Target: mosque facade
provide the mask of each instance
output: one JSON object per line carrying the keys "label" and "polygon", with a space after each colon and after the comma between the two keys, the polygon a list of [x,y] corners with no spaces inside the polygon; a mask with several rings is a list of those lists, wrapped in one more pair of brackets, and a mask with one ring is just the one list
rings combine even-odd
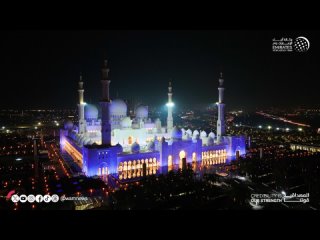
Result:
{"label": "mosque facade", "polygon": [[144,165],[148,168],[156,169],[166,167],[170,170],[176,167],[182,168],[183,158],[188,163],[202,162],[204,164],[211,164],[222,163],[224,158],[245,155],[245,136],[230,136],[225,134],[224,106],[225,106],[223,98],[224,92],[222,73],[219,79],[219,92],[217,129],[216,133],[194,130],[180,128],[174,126],[172,112],[174,106],[171,81],[169,82],[168,93],[168,101],[166,105],[168,110],[167,122],[164,127],[159,119],[151,120],[148,115],[148,107],[143,105],[138,106],[135,110],[134,119],[128,116],[127,104],[121,99],[110,100],[109,92],[110,82],[109,75],[109,69],[105,60],[102,70],[102,97],[100,103],[101,118],[99,118],[99,112],[96,106],[84,102],[84,92],[82,76],[80,76],[78,87],[79,98],[78,113],[79,118],[77,124],[67,120],[60,132],[60,145],[61,151],[67,153],[81,168],[83,173],[88,176],[101,176],[111,174],[120,174],[124,171],[142,169]]}

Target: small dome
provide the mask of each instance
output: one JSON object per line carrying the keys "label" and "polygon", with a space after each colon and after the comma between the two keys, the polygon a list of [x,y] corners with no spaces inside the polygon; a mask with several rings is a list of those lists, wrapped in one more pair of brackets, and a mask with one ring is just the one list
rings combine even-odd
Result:
{"label": "small dome", "polygon": [[123,152],[123,148],[121,144],[117,143],[116,146],[117,147],[122,151],[120,152]]}
{"label": "small dome", "polygon": [[214,143],[214,138],[210,137],[209,136],[207,144],[209,147],[209,145],[213,145]]}
{"label": "small dome", "polygon": [[199,135],[199,131],[198,130],[194,130],[193,135],[194,136]]}
{"label": "small dome", "polygon": [[122,119],[120,124],[122,128],[131,128],[132,124],[132,119],[131,121],[130,117],[124,117],[126,118]]}
{"label": "small dome", "polygon": [[194,135],[193,134],[192,139],[195,140],[200,138],[200,135],[198,134]]}
{"label": "small dome", "polygon": [[192,135],[192,131],[189,129],[185,132],[190,136]]}
{"label": "small dome", "polygon": [[213,138],[214,139],[215,138],[215,134],[212,132],[210,132],[208,136],[209,137]]}
{"label": "small dome", "polygon": [[136,142],[132,144],[131,147],[131,151],[134,153],[138,153],[140,150],[140,145]]}
{"label": "small dome", "polygon": [[74,125],[72,121],[70,120],[68,120],[64,122],[64,126],[65,130],[72,130]]}
{"label": "small dome", "polygon": [[98,110],[96,106],[91,104],[86,104],[85,107],[85,119],[98,119]]}
{"label": "small dome", "polygon": [[172,131],[171,136],[173,139],[182,139],[182,133],[181,129],[177,128],[179,127],[174,127]]}
{"label": "small dome", "polygon": [[207,137],[207,135],[205,131],[201,131],[200,136],[202,138],[203,138]]}
{"label": "small dome", "polygon": [[136,118],[148,118],[148,107],[146,106],[140,106],[136,108],[135,112]]}
{"label": "small dome", "polygon": [[123,100],[119,99],[114,99],[116,100],[112,100],[109,108],[110,114],[111,115],[122,116],[126,116],[127,114],[127,105]]}

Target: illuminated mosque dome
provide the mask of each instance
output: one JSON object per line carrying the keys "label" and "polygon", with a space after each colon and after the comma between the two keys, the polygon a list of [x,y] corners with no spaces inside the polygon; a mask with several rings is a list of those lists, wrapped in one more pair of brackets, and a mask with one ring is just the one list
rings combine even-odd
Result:
{"label": "illuminated mosque dome", "polygon": [[131,146],[131,152],[136,153],[138,153],[140,150],[140,145],[136,142],[134,142]]}
{"label": "illuminated mosque dome", "polygon": [[179,140],[177,139],[182,139],[182,130],[180,128],[176,127],[174,127],[171,134],[172,139],[174,139]]}
{"label": "illuminated mosque dome", "polygon": [[64,122],[64,126],[65,130],[72,130],[74,125],[73,126],[73,122],[70,120],[68,120]]}
{"label": "illuminated mosque dome", "polygon": [[203,138],[207,137],[207,135],[205,131],[201,131],[200,136],[202,138]]}
{"label": "illuminated mosque dome", "polygon": [[182,133],[183,137],[186,133],[186,130],[183,128],[181,128]]}
{"label": "illuminated mosque dome", "polygon": [[148,107],[146,106],[140,106],[136,108],[135,113],[137,118],[148,118]]}
{"label": "illuminated mosque dome", "polygon": [[123,100],[119,99],[114,99],[116,100],[112,100],[111,103],[109,107],[110,115],[125,116],[127,115],[127,105]]}
{"label": "illuminated mosque dome", "polygon": [[120,150],[121,153],[123,150],[123,148],[121,144],[119,143],[116,144],[116,145]]}
{"label": "illuminated mosque dome", "polygon": [[209,137],[214,139],[215,138],[215,134],[212,132],[210,132],[208,136]]}
{"label": "illuminated mosque dome", "polygon": [[196,135],[199,135],[199,131],[198,130],[194,130],[193,135],[194,138]]}
{"label": "illuminated mosque dome", "polygon": [[86,104],[85,107],[85,119],[98,119],[98,110],[96,106],[91,104]]}
{"label": "illuminated mosque dome", "polygon": [[186,133],[189,137],[192,136],[192,132],[189,128],[186,132]]}
{"label": "illuminated mosque dome", "polygon": [[121,128],[131,128],[132,124],[132,119],[131,121],[130,117],[124,117],[126,118],[122,119],[120,124],[121,126]]}

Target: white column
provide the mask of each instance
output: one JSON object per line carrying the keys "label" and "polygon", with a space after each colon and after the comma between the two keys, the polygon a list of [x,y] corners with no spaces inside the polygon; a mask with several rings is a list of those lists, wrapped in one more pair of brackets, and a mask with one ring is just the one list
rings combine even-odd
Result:
{"label": "white column", "polygon": [[173,123],[172,110],[173,106],[172,97],[172,89],[171,82],[169,82],[168,93],[168,102],[167,106],[168,108],[167,125],[167,132],[171,132],[173,128]]}
{"label": "white column", "polygon": [[219,95],[219,102],[217,103],[218,107],[218,112],[217,129],[217,142],[220,143],[221,139],[221,135],[222,137],[225,133],[225,127],[224,110],[225,105],[223,102],[224,89],[223,84],[224,81],[222,77],[222,73],[221,73],[219,81],[219,89],[218,87]]}
{"label": "white column", "polygon": [[84,91],[83,86],[82,75],[80,75],[80,78],[78,86],[79,86],[78,93],[79,91],[79,102],[78,107],[79,121],[79,134],[84,134],[86,131],[86,122],[84,116],[84,104],[85,106],[84,99]]}

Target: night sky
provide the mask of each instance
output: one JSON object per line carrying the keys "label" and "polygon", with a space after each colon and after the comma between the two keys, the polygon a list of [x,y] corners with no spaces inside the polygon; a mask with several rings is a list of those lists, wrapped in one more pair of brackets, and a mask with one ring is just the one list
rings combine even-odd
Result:
{"label": "night sky", "polygon": [[[124,31],[107,31],[54,31],[27,30],[23,31],[0,31],[0,76],[1,80],[0,109],[9,108],[27,109],[34,108],[76,108],[78,98],[77,87],[80,72],[83,72],[86,102],[97,103],[101,95],[100,70],[104,58],[108,58],[109,62],[111,83],[111,97],[127,99],[133,98],[140,99],[147,105],[163,105],[167,100],[167,86],[170,78],[173,83],[174,101],[179,106],[195,106],[199,104],[208,104],[216,102],[218,97],[217,89],[219,72],[223,70],[226,90],[225,99],[229,109],[237,108],[250,109],[269,107],[294,107],[298,106],[319,107],[320,103],[319,85],[320,55],[320,31],[223,31],[219,30],[169,31]],[[272,53],[272,38],[295,37],[304,36],[309,39],[311,47],[307,53]]]}

